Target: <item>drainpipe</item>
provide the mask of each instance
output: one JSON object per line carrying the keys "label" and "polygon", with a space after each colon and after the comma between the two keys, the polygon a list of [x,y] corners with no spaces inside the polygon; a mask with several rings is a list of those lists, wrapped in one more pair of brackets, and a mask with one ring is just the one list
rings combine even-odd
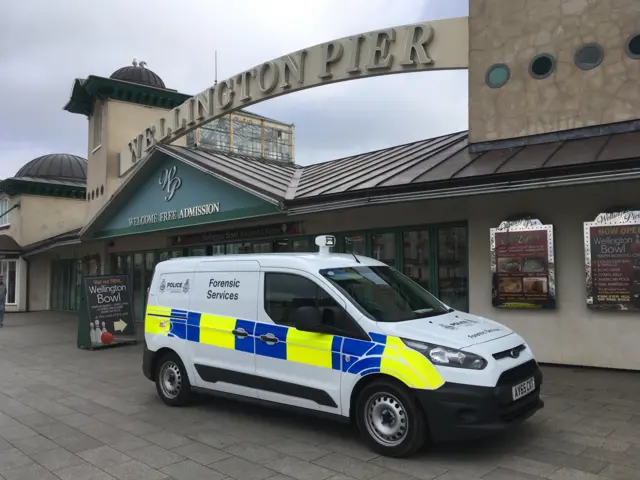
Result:
{"label": "drainpipe", "polygon": [[27,257],[23,257],[24,260],[26,265],[26,295],[25,312],[29,312],[30,310],[30,301],[29,303],[30,295],[30,261]]}

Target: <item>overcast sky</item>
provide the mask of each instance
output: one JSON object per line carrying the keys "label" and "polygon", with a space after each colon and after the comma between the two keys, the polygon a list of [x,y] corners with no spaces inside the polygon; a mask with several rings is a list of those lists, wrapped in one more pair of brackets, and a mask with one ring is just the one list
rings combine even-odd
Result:
{"label": "overcast sky", "polygon": [[[196,94],[214,83],[214,50],[218,51],[218,79],[224,79],[263,62],[306,47],[356,33],[415,22],[468,15],[468,0],[180,0],[111,0],[107,2],[80,0],[4,0],[0,4],[0,178],[11,176],[26,162],[45,153],[64,152],[87,156],[87,118],[61,110],[69,97],[73,79],[90,75],[108,76],[122,66],[129,65],[134,57],[147,62],[147,66],[161,77],[167,86],[188,94]],[[250,108],[254,112],[296,125],[296,163],[308,164],[466,129],[467,125],[467,71],[405,74],[348,82],[307,90],[267,101]]]}

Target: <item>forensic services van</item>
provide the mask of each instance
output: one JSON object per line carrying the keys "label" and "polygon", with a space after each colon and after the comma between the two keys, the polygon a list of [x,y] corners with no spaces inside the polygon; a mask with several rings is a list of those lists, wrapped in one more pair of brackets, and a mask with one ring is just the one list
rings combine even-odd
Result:
{"label": "forensic services van", "polygon": [[426,441],[464,440],[499,431],[529,417],[544,405],[540,398],[541,372],[527,343],[510,329],[491,320],[452,309],[402,273],[374,259],[350,254],[332,254],[335,238],[329,235],[316,238],[320,253],[288,253],[179,258],[160,262],[155,269],[146,307],[143,370],[146,377],[155,382],[159,397],[170,406],[186,405],[193,391],[201,391],[314,412],[355,423],[372,449],[386,456],[406,456],[418,450]]}

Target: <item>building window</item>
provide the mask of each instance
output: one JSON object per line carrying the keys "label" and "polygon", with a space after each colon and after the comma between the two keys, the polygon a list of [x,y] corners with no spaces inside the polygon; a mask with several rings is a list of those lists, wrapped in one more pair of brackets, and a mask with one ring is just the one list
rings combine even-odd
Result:
{"label": "building window", "polygon": [[593,43],[584,45],[576,52],[575,59],[575,63],[581,70],[589,70],[595,68],[601,64],[604,58],[604,49],[598,44]]}
{"label": "building window", "polygon": [[393,267],[396,262],[396,235],[392,232],[387,233],[376,233],[371,236],[372,257],[381,262]]}
{"label": "building window", "polygon": [[353,235],[349,235],[344,237],[344,253],[354,254],[363,256],[366,255],[366,238],[364,234],[355,234]]}
{"label": "building window", "polygon": [[486,74],[485,80],[487,85],[491,88],[500,88],[508,82],[510,78],[510,70],[508,66],[504,64],[493,64],[489,69]]}
{"label": "building window", "polygon": [[9,214],[8,214],[10,206],[9,205],[9,200],[8,198],[4,198],[0,200],[0,226],[4,226],[9,225]]}
{"label": "building window", "polygon": [[299,239],[293,239],[293,252],[313,252],[316,250],[312,247],[312,243],[310,238],[303,238]]}
{"label": "building window", "polygon": [[629,57],[635,59],[640,59],[640,33],[636,33],[631,36],[628,40],[626,44],[626,52]]}
{"label": "building window", "polygon": [[92,148],[95,149],[101,146],[102,140],[102,130],[103,108],[102,103],[99,99],[95,104],[92,119]]}
{"label": "building window", "polygon": [[4,281],[6,286],[6,304],[16,304],[16,260],[2,260],[0,264],[1,273],[4,277]]}
{"label": "building window", "polygon": [[464,311],[468,308],[468,236],[467,227],[455,226],[453,227],[442,227],[438,229],[437,261],[438,265],[438,298],[454,309]]}
{"label": "building window", "polygon": [[538,79],[542,79],[546,78],[552,74],[555,70],[556,62],[555,57],[548,53],[544,53],[535,56],[530,63],[529,72],[532,77]]}
{"label": "building window", "polygon": [[429,230],[419,230],[415,231],[403,232],[403,273],[427,290],[431,288],[430,235]]}

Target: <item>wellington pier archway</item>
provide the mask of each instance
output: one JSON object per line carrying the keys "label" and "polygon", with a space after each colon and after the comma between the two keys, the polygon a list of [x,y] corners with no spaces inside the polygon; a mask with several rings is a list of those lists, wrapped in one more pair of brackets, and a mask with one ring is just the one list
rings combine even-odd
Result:
{"label": "wellington pier archway", "polygon": [[333,40],[268,61],[213,85],[162,116],[129,141],[120,154],[120,176],[124,175],[146,156],[156,143],[169,144],[197,128],[230,113],[265,100],[305,89],[346,81],[384,75],[436,70],[468,69],[469,30],[467,17],[461,17],[392,27]]}

